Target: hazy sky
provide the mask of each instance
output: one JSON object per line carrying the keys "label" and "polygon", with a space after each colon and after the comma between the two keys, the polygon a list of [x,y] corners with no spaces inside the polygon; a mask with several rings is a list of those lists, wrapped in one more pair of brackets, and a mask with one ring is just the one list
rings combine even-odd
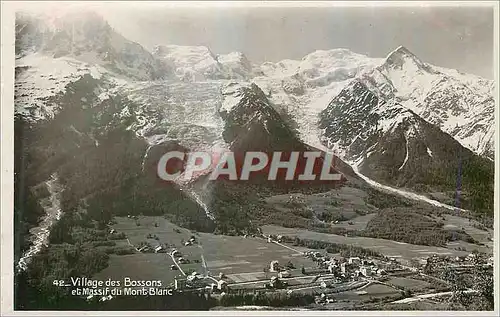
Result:
{"label": "hazy sky", "polygon": [[252,62],[277,61],[288,58],[299,59],[317,49],[345,48],[373,57],[383,57],[400,45],[404,45],[424,61],[435,65],[452,68],[493,79],[493,34],[494,22],[493,9],[484,7],[374,7],[264,8],[188,8],[168,7],[157,4],[151,5],[129,3],[125,5],[116,4],[99,10],[115,29],[131,40],[138,42],[149,49],[158,44],[199,45],[209,46],[214,53],[227,53],[233,51],[242,51]]}

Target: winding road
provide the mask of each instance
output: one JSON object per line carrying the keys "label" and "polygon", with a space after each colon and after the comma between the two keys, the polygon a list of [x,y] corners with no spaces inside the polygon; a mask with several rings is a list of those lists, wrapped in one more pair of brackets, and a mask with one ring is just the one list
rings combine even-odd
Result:
{"label": "winding road", "polygon": [[182,269],[181,267],[176,260],[172,253],[171,252],[169,253],[168,254],[172,260],[173,262],[179,270],[183,276],[186,276],[186,274]]}
{"label": "winding road", "polygon": [[[444,292],[428,294],[424,294],[402,299],[392,302],[392,303],[396,304],[405,303],[409,303],[422,300],[436,297],[452,295],[454,293],[450,291],[448,292]],[[463,292],[466,293],[478,293],[478,291],[476,290],[467,290]]]}

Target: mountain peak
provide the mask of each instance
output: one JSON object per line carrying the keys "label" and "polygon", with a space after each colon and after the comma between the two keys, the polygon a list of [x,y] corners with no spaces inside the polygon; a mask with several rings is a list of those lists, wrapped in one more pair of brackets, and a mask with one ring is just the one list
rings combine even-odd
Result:
{"label": "mountain peak", "polygon": [[402,45],[398,46],[393,52],[393,53],[396,52],[403,54],[412,55],[414,55],[409,49]]}
{"label": "mountain peak", "polygon": [[396,49],[392,51],[387,55],[386,60],[390,60],[392,59],[404,57],[408,57],[413,58],[418,60],[418,57],[414,54],[407,48],[404,46],[401,45],[396,48]]}
{"label": "mountain peak", "polygon": [[412,68],[416,67],[418,69],[424,70],[430,72],[432,72],[427,65],[423,62],[413,53],[406,47],[401,45],[391,52],[388,55],[384,64],[394,69],[401,69],[406,66],[410,66]]}

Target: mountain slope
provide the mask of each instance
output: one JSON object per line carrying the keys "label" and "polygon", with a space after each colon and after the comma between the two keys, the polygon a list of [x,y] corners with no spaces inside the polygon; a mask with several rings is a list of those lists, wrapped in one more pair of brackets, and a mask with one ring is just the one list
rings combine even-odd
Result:
{"label": "mountain slope", "polygon": [[436,125],[459,141],[463,145],[476,153],[493,159],[494,115],[493,81],[424,63],[406,48],[400,46],[385,58],[372,58],[343,49],[335,49],[327,51],[317,51],[306,56],[300,61],[286,60],[276,63],[264,63],[261,67],[262,75],[256,77],[252,80],[260,86],[279,109],[284,109],[296,119],[301,138],[312,144],[318,144],[320,132],[317,128],[318,115],[338,93],[354,79],[358,79],[366,85],[382,100],[398,103],[417,114],[427,121]]}
{"label": "mountain slope", "polygon": [[457,186],[457,175],[460,164],[462,164],[462,196],[461,207],[482,211],[491,212],[493,207],[493,164],[489,160],[479,157],[451,137],[410,110],[392,101],[382,100],[364,84],[359,80],[354,80],[333,99],[325,110],[321,113],[320,126],[323,132],[323,141],[327,147],[338,150],[347,160],[354,162],[361,173],[373,179],[395,187],[409,188],[423,193],[444,192],[450,197],[448,203],[453,205],[453,199]]}
{"label": "mountain slope", "polygon": [[38,53],[52,57],[56,59],[62,57],[70,57],[84,63],[101,66],[114,73],[140,80],[153,80],[169,77],[168,70],[164,64],[140,45],[127,39],[113,30],[102,17],[91,11],[76,12],[53,18],[22,14],[18,14],[16,18],[16,58],[24,57],[33,53]]}
{"label": "mountain slope", "polygon": [[494,116],[493,82],[471,75],[462,74],[458,72],[437,67],[424,63],[406,48],[400,47],[388,55],[384,63],[361,77],[363,81],[381,97],[387,100],[394,98],[404,106],[419,115],[427,121],[438,126],[444,131],[456,138],[464,146],[479,154],[493,158]]}
{"label": "mountain slope", "polygon": [[[64,90],[47,99],[46,102],[61,105],[60,110],[49,120],[30,122],[22,116],[17,117],[15,123],[16,132],[15,137],[15,206],[18,222],[16,228],[28,228],[38,221],[33,215],[39,209],[38,202],[42,196],[32,190],[56,173],[63,188],[61,202],[62,214],[84,213],[103,226],[115,215],[139,214],[164,215],[167,208],[172,221],[184,226],[189,226],[201,231],[213,231],[213,222],[206,217],[204,210],[175,184],[166,184],[159,182],[156,176],[156,170],[143,169],[144,164],[148,166],[158,159],[158,152],[162,153],[168,149],[183,149],[178,144],[166,141],[159,144],[157,149],[152,149],[148,160],[144,162],[144,156],[149,144],[128,127],[137,120],[134,109],[140,107],[125,96],[117,94],[103,100],[99,98],[101,81],[86,75],[67,85]],[[126,116],[124,109],[130,110]]]}
{"label": "mountain slope", "polygon": [[[416,111],[405,106],[408,100],[420,100],[423,95],[443,99],[437,92],[449,94],[431,81],[430,89],[421,82],[428,76],[447,76],[455,81],[475,85],[477,79],[426,65],[405,50],[399,49],[387,59],[371,58],[342,49],[312,52],[300,61],[289,60],[255,66],[241,53],[217,55],[205,47],[158,46],[152,54],[113,31],[100,17],[85,13],[81,17],[69,16],[52,20],[20,17],[17,22],[16,112],[20,121],[39,127],[55,123],[59,132],[67,134],[57,147],[45,138],[43,145],[59,154],[54,158],[40,156],[50,172],[65,160],[73,160],[70,154],[89,147],[89,157],[102,159],[106,152],[101,146],[105,143],[111,150],[113,143],[99,138],[104,135],[118,142],[116,151],[133,157],[120,163],[114,162],[112,170],[126,169],[135,175],[127,185],[119,186],[109,199],[123,194],[125,202],[141,210],[142,202],[154,205],[153,210],[170,203],[155,194],[132,203],[128,198],[136,197],[138,188],[149,189],[155,182],[143,184],[139,176],[154,171],[161,152],[174,146],[188,151],[207,150],[216,153],[232,150],[241,155],[248,151],[283,152],[323,149],[319,139],[324,133],[326,146],[338,150],[339,157],[358,162],[362,173],[388,184],[421,191],[450,190],[453,178],[450,166],[456,166],[456,153],[461,147]],[[227,201],[227,197],[203,187],[188,191],[190,184],[173,184],[171,190],[177,196],[180,185],[184,191],[181,197],[203,213],[204,228],[212,227],[208,216],[218,209],[216,203]],[[349,165],[337,157],[335,166],[353,186],[365,185]],[[489,168],[481,169],[482,160],[471,160],[470,152],[464,151],[464,169],[470,160],[471,170],[487,174]],[[228,189],[236,193],[242,205],[251,198],[243,196],[252,191],[245,185]],[[84,191],[103,190],[110,184],[94,181],[104,187],[94,187],[86,182],[79,184],[72,179],[74,188],[91,186]],[[433,172],[440,177],[437,189],[429,184]],[[448,87],[460,99],[463,93],[455,84]],[[253,198],[260,200],[258,193],[265,188],[259,180]],[[446,143],[444,148],[435,147],[433,138]],[[487,180],[482,191],[486,194],[490,193]],[[464,182],[465,196],[472,190]],[[433,167],[427,171],[421,169],[426,163]],[[476,183],[489,177],[484,175],[475,179]],[[336,105],[324,110],[332,99]],[[488,124],[489,116],[486,112],[483,120]],[[318,123],[318,114],[323,111],[322,120]],[[130,146],[123,145],[124,139],[130,141]],[[298,191],[310,190],[300,185]],[[272,195],[275,188],[265,191]],[[416,77],[418,81],[404,81]],[[38,151],[49,151],[41,146]],[[68,154],[62,145],[68,145]]]}
{"label": "mountain slope", "polygon": [[233,79],[241,79],[246,80],[252,77],[252,66],[250,62],[243,53],[235,52],[224,55],[215,55],[208,47],[200,46],[157,45],[153,52],[154,56],[168,65],[174,70],[176,76],[183,81],[192,82],[208,80]]}
{"label": "mountain slope", "polygon": [[[59,18],[53,21],[19,18],[17,22],[15,117],[15,240],[16,260],[29,248],[31,232],[46,212],[47,185],[55,174],[60,185],[60,218],[50,230],[49,246],[41,251],[17,282],[21,308],[73,307],[61,288],[53,285],[54,275],[66,279],[76,271],[90,277],[107,266],[109,255],[135,252],[128,246],[114,245],[114,240],[124,236],[109,231],[114,216],[140,215],[162,217],[189,230],[227,234],[259,233],[258,226],[271,224],[341,235],[363,233],[342,222],[380,212],[382,216],[371,220],[368,234],[406,241],[444,244],[458,238],[436,221],[424,221],[451,211],[414,194],[408,195],[413,201],[379,191],[357,171],[395,187],[403,187],[398,192],[420,191],[429,196],[440,190],[445,202],[452,198],[459,152],[463,171],[463,191],[459,206],[477,211],[492,209],[492,164],[467,150],[451,137],[405,106],[389,84],[386,97],[383,87],[362,77],[385,62],[342,49],[313,52],[302,60],[252,65],[241,52],[217,56],[204,47],[159,47],[153,54],[117,34],[100,18],[92,14]],[[157,176],[158,163],[163,154],[173,150],[182,152],[207,151],[215,157],[228,150],[235,152],[240,168],[243,155],[250,151],[283,152],[282,161],[293,151],[300,151],[298,175],[305,166],[303,151],[318,151],[322,157],[313,168],[319,173],[327,151],[320,143],[321,128],[326,146],[338,150],[331,169],[342,174],[340,181],[287,182],[283,169],[275,180],[268,181],[266,170],[248,181],[208,180],[207,173],[187,182],[165,182]],[[435,226],[439,235],[416,240],[425,230],[410,230],[412,237],[407,235],[408,219],[421,222],[422,227]],[[391,226],[401,229],[396,236],[384,235]],[[172,167],[184,172],[186,160]],[[398,207],[397,214],[382,211]],[[340,158],[357,163],[353,168]],[[392,67],[400,62],[391,59]],[[488,113],[484,117],[487,126]]]}
{"label": "mountain slope", "polygon": [[[293,152],[300,152],[296,172],[297,176],[302,173],[305,165],[304,151],[316,151],[321,153],[322,158],[318,159],[313,171],[319,174],[325,158],[325,153],[304,143],[290,125],[274,108],[272,104],[261,89],[255,84],[246,85],[230,84],[223,89],[223,94],[226,99],[219,111],[225,123],[223,135],[231,150],[237,153],[245,153],[251,151],[259,151],[271,154],[279,150],[286,156]],[[338,172],[352,175],[351,170],[344,165],[338,157],[333,155],[332,168]],[[343,181],[347,180],[343,174]],[[287,160],[284,156],[281,160]]]}
{"label": "mountain slope", "polygon": [[[230,180],[228,177],[221,177],[214,181],[208,180],[208,176],[201,176],[189,186],[199,194],[215,217],[217,225],[217,232],[235,234],[256,230],[256,225],[273,221],[287,221],[286,217],[280,217],[279,211],[266,202],[266,198],[282,194],[303,193],[307,195],[314,193],[335,190],[354,180],[354,174],[350,167],[334,156],[329,173],[342,173],[340,181],[321,181],[319,177],[325,157],[325,153],[302,142],[288,124],[275,109],[262,90],[256,84],[247,84],[229,83],[221,89],[223,99],[219,109],[219,113],[224,123],[222,134],[226,145],[220,152],[229,150],[234,154],[237,175],[240,179],[245,155],[255,151],[267,154],[268,161],[261,171],[251,173],[248,180]],[[299,152],[293,180],[286,179],[286,170],[279,169],[275,179],[268,180],[272,156],[277,151],[281,152],[281,161],[289,160],[292,152]],[[306,162],[305,151],[318,151],[321,155],[313,166],[313,173],[317,177],[311,181],[300,181],[297,176],[304,172]],[[292,223],[314,222],[314,216],[308,215],[307,217],[287,218]]]}

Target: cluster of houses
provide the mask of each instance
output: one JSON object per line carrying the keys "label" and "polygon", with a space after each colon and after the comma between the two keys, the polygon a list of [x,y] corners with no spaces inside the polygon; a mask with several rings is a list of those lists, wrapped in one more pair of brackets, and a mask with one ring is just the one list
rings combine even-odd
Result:
{"label": "cluster of houses", "polygon": [[136,251],[143,253],[163,253],[167,252],[165,246],[163,246],[159,243],[155,246],[149,245],[151,244],[146,243],[140,247],[136,247]]}
{"label": "cluster of houses", "polygon": [[269,272],[277,272],[279,278],[287,278],[291,276],[291,273],[285,268],[281,266],[280,267],[279,261],[274,260],[270,262]]}
{"label": "cluster of houses", "polygon": [[[174,257],[179,264],[189,264],[190,262],[190,260],[182,256],[181,252],[176,249],[173,249],[170,254],[170,255]],[[176,265],[172,265],[171,268],[173,270],[177,270],[177,266]]]}
{"label": "cluster of houses", "polygon": [[223,292],[227,291],[228,287],[227,286],[227,282],[223,280],[218,280],[217,283],[211,283],[210,285],[206,286],[206,289],[210,290],[212,293]]}
{"label": "cluster of houses", "polygon": [[320,295],[315,297],[315,303],[318,304],[330,304],[335,302],[335,299],[330,295],[326,295],[325,293],[321,293]]}
{"label": "cluster of houses", "polygon": [[195,236],[191,236],[191,237],[188,241],[184,242],[184,246],[190,246],[196,243],[196,239]]}
{"label": "cluster of houses", "polygon": [[268,284],[267,282],[265,285],[265,287],[269,289],[275,289],[286,288],[288,285],[288,283],[284,281],[282,281],[280,277],[276,276],[272,276]]}
{"label": "cluster of houses", "polygon": [[371,259],[363,259],[359,257],[341,258],[339,259],[322,254],[319,252],[308,251],[303,254],[317,263],[318,263],[319,267],[328,270],[328,272],[342,278],[351,278],[377,276],[381,276],[386,275],[386,270],[379,265],[381,264]]}
{"label": "cluster of houses", "polygon": [[[474,266],[478,264],[478,255],[474,253],[471,253],[465,256],[440,256],[435,254],[431,256],[426,259],[425,264],[430,265],[437,269],[441,268],[452,267],[470,267]],[[493,263],[494,257],[489,258],[484,260],[482,264],[486,266],[493,266],[494,261]]]}
{"label": "cluster of houses", "polygon": [[[149,243],[145,243],[141,246],[140,247],[136,247],[136,251],[143,253],[166,253],[167,251],[167,245],[162,245],[159,241],[155,246],[153,246]],[[190,246],[196,243],[197,242],[195,237],[191,235],[191,237],[188,241],[184,242],[184,246]],[[182,264],[186,264],[190,262],[186,259],[185,259],[181,257],[177,260]],[[171,254],[175,256],[180,256],[180,252],[174,249]],[[150,239],[150,236],[146,237]]]}
{"label": "cluster of houses", "polygon": [[[340,281],[355,280],[361,277],[375,277],[380,278],[387,275],[387,267],[390,267],[390,263],[384,263],[380,261],[371,259],[372,258],[365,259],[358,257],[340,258],[330,257],[327,255],[319,252],[307,251],[304,256],[311,259],[318,264],[320,270],[316,273],[327,272],[332,274],[336,277],[330,281],[323,281],[321,286],[325,288],[330,287],[329,283],[332,283]],[[269,272],[274,272],[278,273],[277,276],[273,276],[270,281],[266,286],[268,288],[284,288],[287,284],[282,280],[290,277],[291,275],[290,271],[280,265],[278,261],[274,260],[270,262],[269,268]],[[305,273],[304,267],[302,273]]]}
{"label": "cluster of houses", "polygon": [[[208,277],[198,273],[199,272],[194,271],[186,276],[185,278],[174,278],[174,289],[178,290],[194,288],[203,287],[208,291],[212,293],[223,293],[228,291],[228,283],[224,280],[225,276],[222,274],[219,275],[219,279],[212,277]],[[208,284],[207,281],[214,281]]]}
{"label": "cluster of houses", "polygon": [[271,243],[273,242],[273,238],[279,243],[283,242],[282,241],[283,236],[281,235],[273,236],[275,235],[270,235],[268,236],[267,237],[267,243]]}

